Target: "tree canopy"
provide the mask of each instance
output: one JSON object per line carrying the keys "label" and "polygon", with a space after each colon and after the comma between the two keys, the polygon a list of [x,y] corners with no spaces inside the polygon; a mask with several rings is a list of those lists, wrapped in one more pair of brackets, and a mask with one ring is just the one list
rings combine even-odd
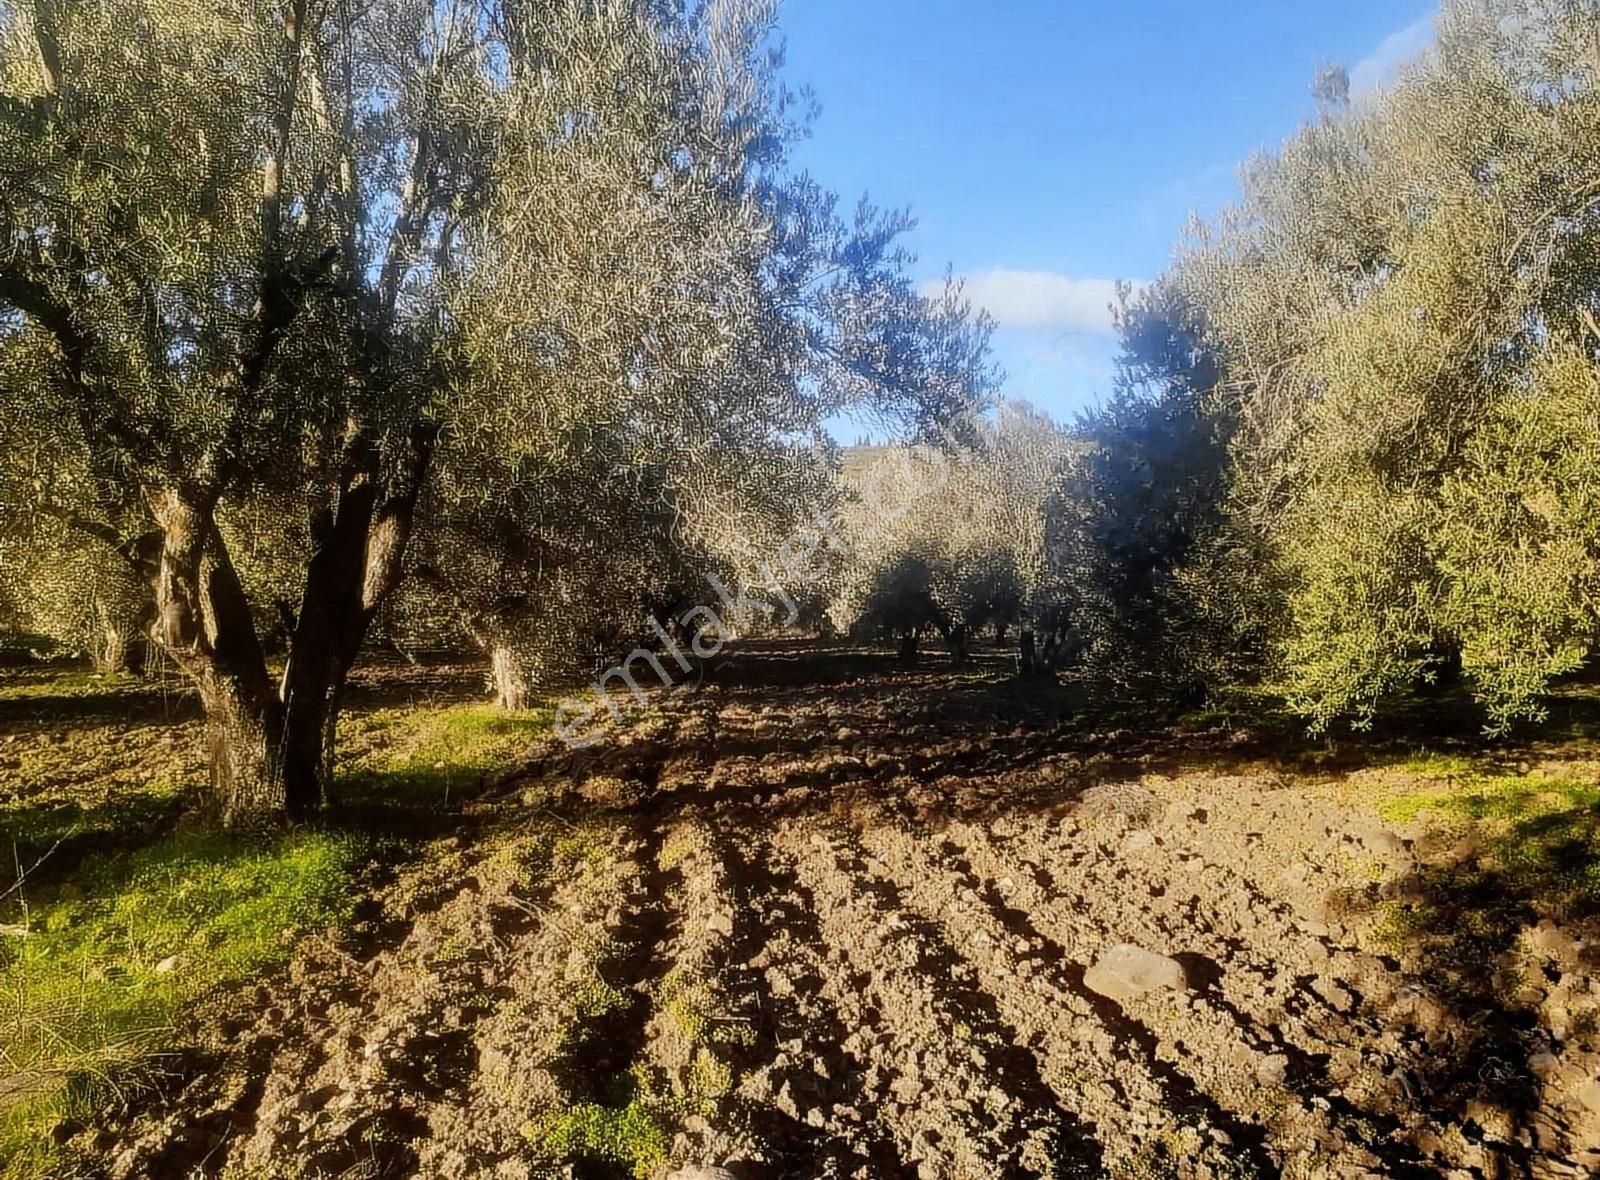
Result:
{"label": "tree canopy", "polygon": [[[315,810],[326,797],[344,683],[375,627],[408,643],[470,642],[483,649],[501,703],[520,708],[538,687],[583,676],[726,584],[759,584],[796,530],[826,531],[805,611],[845,631],[895,635],[907,657],[932,630],[963,660],[981,631],[1015,637],[1020,670],[1071,675],[1099,694],[1190,700],[1242,679],[1279,683],[1313,728],[1370,722],[1392,693],[1461,674],[1496,731],[1538,714],[1551,682],[1586,665],[1600,624],[1600,401],[1600,16],[1591,0],[1445,0],[1435,47],[1385,91],[1355,94],[1337,66],[1316,78],[1317,115],[1278,151],[1247,162],[1239,203],[1188,231],[1167,274],[1118,301],[1123,357],[1107,400],[1065,428],[1020,405],[995,405],[988,322],[951,282],[930,298],[913,282],[906,213],[841,202],[791,163],[811,106],[787,87],[770,0],[225,1],[35,0],[0,7],[0,602],[8,626],[45,632],[108,663],[139,633],[195,682],[208,718],[219,811],[230,821]],[[841,454],[823,425],[846,409],[897,441]]]}
{"label": "tree canopy", "polygon": [[[1352,95],[1346,72],[1330,66],[1313,83],[1319,113],[1277,151],[1246,162],[1240,201],[1185,234],[1174,264],[1158,282],[1121,300],[1123,354],[1115,389],[1077,422],[1047,497],[1035,502],[1045,540],[1035,623],[1054,639],[1048,661],[1102,694],[1190,699],[1245,679],[1278,685],[1314,729],[1370,722],[1393,694],[1461,675],[1494,732],[1538,715],[1551,682],[1588,664],[1600,626],[1600,551],[1593,458],[1600,412],[1600,10],[1589,0],[1447,0],[1438,16],[1437,44],[1383,91]],[[926,601],[922,625],[948,626],[945,506],[932,500],[893,527],[897,541],[874,564],[889,601]],[[988,559],[971,555],[957,564],[976,578]]]}
{"label": "tree canopy", "polygon": [[[4,10],[0,70],[0,358],[23,377],[0,387],[10,545],[38,536],[43,517],[109,547],[149,586],[152,640],[197,683],[210,723],[219,806],[230,820],[321,805],[343,683],[373,622],[424,558],[441,575],[489,571],[451,589],[467,610],[610,588],[623,559],[657,570],[676,555],[717,552],[719,531],[771,511],[772,492],[805,479],[823,413],[856,402],[913,427],[959,414],[987,396],[986,325],[952,292],[941,301],[916,294],[898,240],[909,220],[867,208],[842,218],[831,196],[784,166],[805,114],[779,83],[769,7],[761,2],[344,3],[310,0],[208,4],[42,0]],[[286,638],[285,667],[270,671],[260,636],[273,616]],[[619,592],[634,600],[653,588],[655,573]],[[263,535],[275,543],[242,561]]]}

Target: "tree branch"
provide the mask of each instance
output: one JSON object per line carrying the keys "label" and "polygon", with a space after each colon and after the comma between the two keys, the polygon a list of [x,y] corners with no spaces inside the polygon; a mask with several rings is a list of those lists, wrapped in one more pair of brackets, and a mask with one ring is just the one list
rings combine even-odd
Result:
{"label": "tree branch", "polygon": [[417,249],[432,204],[432,193],[427,191],[428,169],[431,165],[431,136],[426,128],[419,128],[415,141],[412,165],[403,187],[400,202],[387,247],[379,285],[379,301],[385,320],[392,319],[395,309],[408,255]]}
{"label": "tree branch", "polygon": [[163,452],[154,439],[115,414],[97,393],[87,374],[92,341],[78,327],[70,307],[52,293],[47,285],[16,270],[0,267],[0,305],[10,305],[29,317],[54,339],[67,371],[68,382],[79,396],[80,409],[94,429],[102,431],[129,455],[144,459],[159,458]]}
{"label": "tree branch", "polygon": [[62,55],[60,37],[55,18],[55,10],[52,0],[34,0],[33,7],[35,41],[44,75],[46,96],[52,102],[60,97],[62,87]]}
{"label": "tree branch", "polygon": [[412,431],[409,460],[403,473],[391,487],[377,511],[368,543],[368,560],[363,592],[363,609],[374,612],[399,585],[403,575],[405,552],[410,539],[417,504],[431,466],[438,440],[438,428],[429,423],[419,423]]}
{"label": "tree branch", "polygon": [[49,99],[21,99],[8,95],[0,94],[0,120],[9,123],[26,133],[33,134],[40,129],[44,116],[44,109],[48,103]]}
{"label": "tree branch", "polygon": [[55,339],[74,384],[81,382],[88,351],[88,338],[76,327],[69,307],[54,295],[45,284],[13,269],[0,268],[0,303],[9,304],[34,320]]}
{"label": "tree branch", "polygon": [[286,73],[282,81],[278,108],[273,114],[272,135],[263,166],[259,214],[261,235],[263,282],[278,268],[278,241],[280,232],[284,176],[298,93],[306,12],[305,0],[291,0],[283,25]]}
{"label": "tree branch", "polygon": [[129,565],[136,576],[145,579],[153,578],[158,571],[161,542],[160,531],[151,531],[132,538],[126,537],[113,526],[71,510],[46,507],[42,510],[59,520],[69,528],[91,539],[102,542]]}

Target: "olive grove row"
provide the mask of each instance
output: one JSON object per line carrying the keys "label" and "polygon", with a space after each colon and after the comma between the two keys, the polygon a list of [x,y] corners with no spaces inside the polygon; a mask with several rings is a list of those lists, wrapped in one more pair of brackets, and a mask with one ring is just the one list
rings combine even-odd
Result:
{"label": "olive grove row", "polygon": [[[1354,95],[1337,68],[1317,79],[1318,114],[1278,152],[1245,165],[1240,202],[1185,234],[1169,272],[1117,308],[1124,350],[1115,389],[1070,427],[995,397],[988,324],[953,283],[931,300],[913,282],[904,215],[840,203],[788,163],[811,106],[784,86],[770,0],[384,0],[364,8],[333,0],[11,0],[0,11],[0,627],[46,633],[112,667],[148,648],[190,676],[208,712],[219,809],[228,820],[315,810],[326,798],[344,681],[369,642],[478,650],[505,707],[590,676],[732,587],[772,587],[775,557],[799,531],[825,521],[784,621],[893,639],[907,659],[932,635],[963,660],[982,635],[1011,645],[1020,672],[1071,675],[1103,697],[1191,699],[1244,680],[1273,682],[1314,727],[1369,722],[1397,692],[1459,677],[1497,730],[1538,713],[1551,683],[1585,667],[1600,626],[1600,12],[1595,0],[1445,0],[1434,47],[1385,92]],[[822,425],[847,411],[899,442],[840,451]]]}
{"label": "olive grove row", "polygon": [[26,624],[79,631],[109,661],[138,633],[193,681],[207,712],[218,807],[228,822],[315,811],[325,796],[344,681],[382,613],[396,629],[454,627],[495,653],[502,695],[516,705],[543,661],[577,640],[598,644],[711,568],[736,579],[744,554],[781,530],[828,470],[822,419],[848,406],[910,432],[966,414],[988,396],[987,327],[952,290],[932,300],[917,293],[901,242],[908,218],[863,206],[849,210],[785,161],[810,106],[783,86],[767,0],[384,0],[364,6],[333,0],[34,0],[0,5],[0,528],[7,608]]}

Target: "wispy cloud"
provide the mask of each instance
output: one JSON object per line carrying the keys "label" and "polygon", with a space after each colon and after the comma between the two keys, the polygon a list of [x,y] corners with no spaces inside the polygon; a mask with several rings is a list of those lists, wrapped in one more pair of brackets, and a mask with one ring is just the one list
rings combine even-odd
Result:
{"label": "wispy cloud", "polygon": [[1350,73],[1352,95],[1358,97],[1373,94],[1391,85],[1404,67],[1430,49],[1435,41],[1435,27],[1436,13],[1431,13],[1386,37],[1374,51],[1355,65]]}
{"label": "wispy cloud", "polygon": [[[989,312],[1000,328],[1084,333],[1094,335],[1111,335],[1114,331],[1112,307],[1116,300],[1116,280],[1105,278],[1077,278],[1054,272],[997,268],[965,276],[966,292],[974,304]],[[924,283],[924,293],[935,294],[943,289],[942,279]]]}

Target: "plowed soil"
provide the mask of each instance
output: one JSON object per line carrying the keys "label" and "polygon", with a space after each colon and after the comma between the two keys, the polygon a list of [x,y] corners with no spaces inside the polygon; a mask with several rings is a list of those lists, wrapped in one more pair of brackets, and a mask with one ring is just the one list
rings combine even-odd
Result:
{"label": "plowed soil", "polygon": [[[1337,752],[1270,741],[1234,724],[1147,733],[1096,731],[1053,689],[1008,680],[1003,666],[901,668],[869,653],[776,645],[746,650],[706,682],[663,694],[594,749],[574,754],[553,742],[487,785],[464,824],[377,884],[356,927],[306,943],[287,977],[210,1008],[168,1086],[91,1132],[104,1176],[368,1177],[701,1176],[724,1167],[735,1177],[1573,1177],[1600,1174],[1595,1004],[1581,922],[1524,906],[1512,942],[1425,940],[1395,914],[1440,912],[1440,876],[1488,854],[1425,819],[1382,822],[1374,800],[1410,785],[1379,745]],[[1185,984],[1117,998],[1091,988],[1091,967],[1122,943],[1177,961]],[[1520,751],[1592,775],[1590,746]]]}

